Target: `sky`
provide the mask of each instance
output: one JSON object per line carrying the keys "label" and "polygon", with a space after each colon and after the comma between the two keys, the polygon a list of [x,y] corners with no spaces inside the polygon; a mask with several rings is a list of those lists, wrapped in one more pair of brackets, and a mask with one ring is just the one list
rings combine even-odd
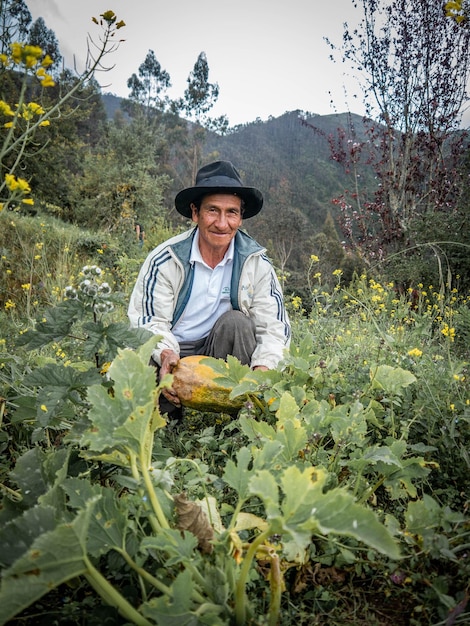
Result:
{"label": "sky", "polygon": [[47,27],[54,31],[67,67],[83,70],[87,47],[87,35],[97,38],[101,30],[91,20],[110,9],[127,24],[116,35],[124,40],[107,60],[111,71],[95,75],[103,92],[128,97],[127,80],[133,73],[137,73],[149,50],[153,50],[162,68],[169,73],[172,85],[169,95],[174,98],[183,96],[187,79],[200,53],[205,52],[209,68],[209,81],[219,85],[219,99],[209,114],[214,117],[226,115],[231,126],[280,116],[287,111],[299,110],[324,115],[349,110],[360,115],[364,112],[358,82],[345,75],[345,66],[330,59],[331,51],[325,40],[325,36],[337,45],[341,43],[344,22],[352,24],[359,20],[359,9],[355,9],[352,0],[336,0],[325,3],[321,0],[240,0],[230,3],[219,0],[39,0],[25,0],[33,18],[43,17]]}

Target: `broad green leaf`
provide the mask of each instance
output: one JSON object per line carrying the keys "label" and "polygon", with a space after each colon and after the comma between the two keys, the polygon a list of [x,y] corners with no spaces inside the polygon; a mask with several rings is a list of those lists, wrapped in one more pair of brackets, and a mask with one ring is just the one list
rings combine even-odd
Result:
{"label": "broad green leaf", "polygon": [[49,386],[52,387],[64,387],[70,389],[81,389],[101,382],[101,377],[95,367],[85,371],[79,371],[75,368],[69,367],[59,363],[49,363],[35,370],[28,375],[25,379],[26,384],[39,387]]}
{"label": "broad green leaf", "polygon": [[262,447],[258,449],[254,448],[252,449],[253,457],[253,468],[257,470],[264,469],[270,469],[274,467],[278,464],[277,461],[282,454],[285,446],[279,441],[273,441],[269,440],[264,443]]}
{"label": "broad green leaf", "polygon": [[276,435],[275,429],[264,421],[259,421],[241,416],[239,419],[240,425],[244,434],[251,440],[274,440]]}
{"label": "broad green leaf", "polygon": [[248,448],[244,447],[237,452],[237,465],[230,459],[226,464],[223,478],[227,484],[235,490],[241,500],[245,500],[248,494],[248,483],[252,472],[247,469],[252,459],[252,455]]}
{"label": "broad green leaf", "polygon": [[278,429],[283,427],[284,423],[288,420],[292,421],[296,420],[296,424],[300,425],[300,421],[298,418],[299,412],[299,408],[293,396],[288,392],[284,392],[281,397],[280,400],[279,408],[276,413],[276,417],[278,421]]}
{"label": "broad green leaf", "polygon": [[165,562],[167,566],[173,565],[178,563],[193,562],[195,558],[195,551],[198,545],[198,539],[190,532],[183,533],[179,530],[173,529],[163,529],[155,536],[145,537],[141,543],[141,551],[158,550],[169,555],[169,559]]}
{"label": "broad green leaf", "polygon": [[72,326],[78,318],[83,315],[83,305],[77,301],[65,300],[65,301],[53,307],[46,309],[44,315],[45,321],[38,322],[34,330],[29,330],[17,338],[17,344],[26,346],[31,350],[36,349],[55,341],[59,341],[67,337],[70,333]]}
{"label": "broad green leaf", "polygon": [[362,455],[362,459],[368,464],[374,465],[379,462],[383,463],[387,465],[393,465],[398,467],[402,467],[402,463],[400,459],[396,457],[396,456],[388,446],[374,446],[370,448],[365,450]]}
{"label": "broad green leaf", "polygon": [[325,434],[329,433],[329,427],[331,411],[331,406],[324,400],[320,401],[320,402],[314,399],[310,399],[302,408],[301,415],[303,423],[309,434]]}
{"label": "broad green leaf", "polygon": [[268,470],[262,470],[255,473],[249,481],[249,489],[250,493],[259,497],[263,502],[265,506],[267,518],[278,518],[280,513],[279,504],[279,487],[273,475]]}
{"label": "broad green leaf", "polygon": [[125,503],[125,498],[117,499],[115,491],[110,488],[93,485],[85,480],[77,478],[68,478],[62,487],[69,497],[70,506],[79,509],[84,508],[91,499],[95,501],[93,512],[90,517],[87,541],[87,551],[94,556],[101,556],[114,547],[123,547],[127,525],[128,512]]}
{"label": "broad green leaf", "polygon": [[35,370],[25,378],[25,383],[39,389],[37,397],[36,418],[41,426],[57,425],[59,420],[63,416],[64,404],[68,402],[78,405],[84,404],[83,400],[86,388],[93,384],[99,384],[102,379],[95,367],[84,372],[56,363],[49,363],[44,366]]}
{"label": "broad green leaf", "polygon": [[109,368],[109,373],[113,381],[113,393],[111,394],[102,386],[92,386],[88,392],[88,398],[92,406],[88,414],[92,425],[82,437],[82,445],[89,446],[92,451],[109,454],[114,446],[131,447],[137,452],[142,448],[149,450],[155,428],[163,426],[166,422],[159,417],[155,409],[157,393],[154,368],[148,365],[148,360],[153,344],[151,340],[136,352],[129,350],[120,350],[118,355]]}
{"label": "broad green leaf", "polygon": [[322,495],[322,491],[327,477],[326,472],[320,468],[307,467],[302,470],[293,465],[285,469],[281,477],[281,485],[284,495],[282,506],[283,517],[288,525],[301,523],[311,515],[312,504]]}
{"label": "broad green leaf", "polygon": [[2,625],[47,593],[61,584],[84,573],[87,569],[85,559],[86,553],[85,546],[90,517],[95,503],[92,499],[70,524],[60,524],[53,530],[40,535],[31,545],[26,553],[18,559],[7,569],[3,573],[0,589],[0,625]]}
{"label": "broad green leaf", "polygon": [[[138,454],[142,446],[148,453],[148,448],[152,440],[152,424],[155,411],[156,395],[156,390],[150,402],[143,406],[136,407],[134,411],[129,416],[122,426],[117,427],[114,432],[114,436],[125,441],[129,444],[134,443],[133,449]],[[161,417],[162,422],[162,426],[166,423]],[[150,458],[148,454],[146,458]]]}
{"label": "broad green leaf", "polygon": [[286,420],[279,429],[276,435],[276,440],[282,444],[283,448],[283,456],[286,461],[291,461],[297,459],[300,451],[305,448],[308,438],[306,431],[300,424],[299,420],[295,419],[296,420]]}
{"label": "broad green leaf", "polygon": [[360,445],[363,441],[368,431],[367,414],[363,406],[360,402],[356,401],[349,405],[338,405],[332,410],[329,416],[331,433],[335,442],[343,441],[350,442],[354,442]]}
{"label": "broad green leaf", "polygon": [[83,459],[87,460],[91,460],[103,462],[122,467],[129,468],[129,458],[127,454],[118,450],[104,451],[100,453],[94,453],[87,450],[83,450],[80,454]]}
{"label": "broad green leaf", "polygon": [[372,368],[370,372],[370,376],[372,383],[372,388],[376,388],[382,389],[389,395],[402,395],[404,389],[418,380],[412,373],[399,367],[394,367],[387,365],[381,365],[376,368]]}
{"label": "broad green leaf", "polygon": [[[252,394],[257,391],[259,386],[257,382],[253,380],[248,379],[244,379],[238,384],[233,387],[230,393],[230,399],[234,399],[240,396],[244,396],[251,393]],[[216,380],[219,382],[219,379]]]}
{"label": "broad green leaf", "polygon": [[311,517],[302,524],[305,529],[309,528],[313,531],[325,534],[333,533],[334,534],[353,537],[365,544],[394,559],[400,558],[400,553],[398,545],[386,527],[379,522],[374,512],[355,502],[353,496],[340,488],[337,488],[319,496],[311,510]]}
{"label": "broad green leaf", "polygon": [[28,509],[20,516],[5,524],[0,527],[0,563],[2,567],[7,567],[23,555],[37,537],[54,529],[57,523],[55,509],[50,506],[35,506],[32,508]]}
{"label": "broad green leaf", "polygon": [[177,576],[171,588],[172,592],[172,597],[164,595],[146,602],[142,605],[140,610],[144,616],[153,620],[158,624],[164,626],[195,626],[200,623],[196,614],[191,612],[192,601],[191,596],[194,587],[191,575],[188,570],[185,570]]}
{"label": "broad green leaf", "polygon": [[153,338],[153,348],[157,339],[148,331],[139,334],[125,322],[118,322],[107,325],[100,321],[96,322],[89,322],[83,325],[83,330],[87,333],[87,338],[84,344],[84,350],[85,354],[88,358],[92,358],[96,354],[100,354],[105,361],[110,361],[115,358],[119,350],[126,347],[135,348],[146,338],[150,336]]}
{"label": "broad green leaf", "polygon": [[43,452],[40,448],[36,447],[31,449],[18,458],[15,467],[11,472],[10,476],[19,487],[23,497],[23,506],[32,506],[53,486],[57,479],[57,473],[62,472],[64,478],[65,476],[69,452],[64,449],[56,451]]}

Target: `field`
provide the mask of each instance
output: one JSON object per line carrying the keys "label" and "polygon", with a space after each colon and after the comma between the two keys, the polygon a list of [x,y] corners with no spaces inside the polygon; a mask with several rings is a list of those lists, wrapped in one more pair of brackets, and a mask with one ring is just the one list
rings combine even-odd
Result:
{"label": "field", "polygon": [[0,314],[1,465],[0,556],[2,572],[0,624],[248,624],[257,625],[368,624],[467,624],[469,571],[470,395],[468,376],[470,318],[468,295],[459,292],[457,276],[435,285],[415,285],[404,292],[374,276],[356,276],[350,284],[343,284],[340,270],[334,272],[336,287],[324,291],[314,254],[306,282],[311,286],[309,298],[287,297],[293,329],[292,347],[276,371],[252,372],[235,361],[206,361],[244,406],[234,415],[185,409],[182,422],[168,422],[160,415],[153,368],[147,365],[154,339],[128,329],[125,306],[144,251],[119,245],[39,219],[2,213],[2,310]]}

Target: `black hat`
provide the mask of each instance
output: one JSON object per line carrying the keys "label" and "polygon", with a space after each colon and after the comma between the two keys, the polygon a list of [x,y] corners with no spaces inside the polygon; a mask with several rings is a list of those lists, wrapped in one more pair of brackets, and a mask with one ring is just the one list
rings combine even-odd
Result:
{"label": "black hat", "polygon": [[254,216],[261,210],[263,203],[263,197],[261,192],[256,188],[244,186],[236,169],[229,161],[217,161],[203,167],[197,172],[195,186],[182,190],[176,195],[175,204],[177,211],[184,216],[190,218],[192,215],[190,204],[196,201],[206,195],[221,193],[233,194],[238,196],[244,200],[245,205],[243,218],[248,218]]}

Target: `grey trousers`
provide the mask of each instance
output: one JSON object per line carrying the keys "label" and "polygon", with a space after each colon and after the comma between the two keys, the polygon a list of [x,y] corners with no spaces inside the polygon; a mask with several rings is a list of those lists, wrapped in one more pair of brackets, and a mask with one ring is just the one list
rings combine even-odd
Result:
{"label": "grey trousers", "polygon": [[224,359],[229,355],[236,357],[242,364],[249,365],[256,346],[256,341],[255,324],[251,319],[239,311],[231,310],[222,315],[215,324],[207,338],[192,342],[180,342],[180,357],[198,354]]}

